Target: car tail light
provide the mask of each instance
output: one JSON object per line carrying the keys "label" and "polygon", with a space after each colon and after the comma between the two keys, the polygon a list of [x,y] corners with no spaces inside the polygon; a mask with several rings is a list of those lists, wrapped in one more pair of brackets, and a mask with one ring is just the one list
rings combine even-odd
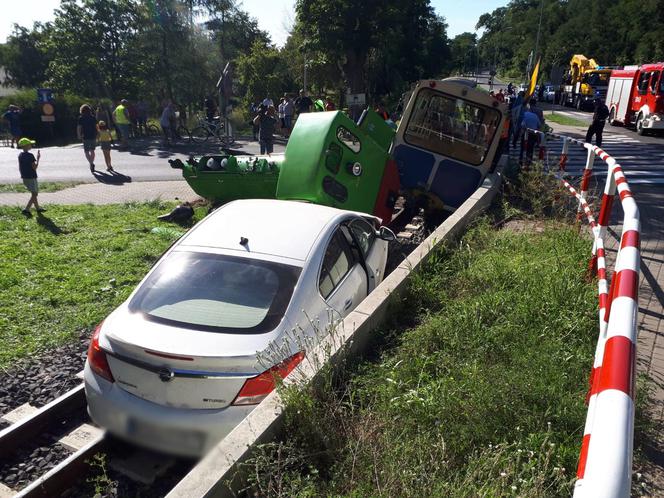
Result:
{"label": "car tail light", "polygon": [[232,404],[235,405],[250,405],[259,403],[275,388],[277,380],[285,378],[302,360],[305,355],[303,350],[255,377],[247,379]]}
{"label": "car tail light", "polygon": [[105,353],[99,345],[99,339],[100,331],[103,323],[102,321],[96,328],[93,334],[87,356],[90,367],[93,371],[93,372],[102,377],[110,382],[115,382],[109,366]]}

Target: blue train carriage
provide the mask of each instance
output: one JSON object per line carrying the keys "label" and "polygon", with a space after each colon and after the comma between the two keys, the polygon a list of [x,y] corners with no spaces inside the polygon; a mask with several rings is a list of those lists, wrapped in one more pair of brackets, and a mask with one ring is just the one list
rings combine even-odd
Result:
{"label": "blue train carriage", "polygon": [[505,123],[507,108],[484,91],[477,88],[475,81],[459,78],[448,78],[443,80],[423,80],[417,83],[403,113],[392,148],[392,155],[397,164],[402,190],[412,196],[425,197],[446,211],[454,211],[478,188],[491,170],[494,157],[498,149],[502,129]]}

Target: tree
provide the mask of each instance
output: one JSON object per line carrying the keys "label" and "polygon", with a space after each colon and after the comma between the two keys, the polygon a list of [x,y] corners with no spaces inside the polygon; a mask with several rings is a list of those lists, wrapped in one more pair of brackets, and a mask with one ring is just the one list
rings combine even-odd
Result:
{"label": "tree", "polygon": [[465,73],[475,71],[477,63],[477,36],[473,33],[465,32],[456,36],[451,42],[450,48],[451,54],[450,59],[452,69]]}
{"label": "tree", "polygon": [[50,24],[35,23],[32,30],[14,24],[14,29],[0,53],[0,66],[4,67],[7,73],[8,83],[18,87],[37,87],[43,83],[48,65],[49,56],[45,42],[50,34]]}
{"label": "tree", "polygon": [[243,91],[246,96],[247,103],[260,101],[267,97],[272,98],[275,102],[284,93],[292,90],[293,82],[288,74],[286,65],[284,64],[279,50],[273,46],[257,40],[253,44],[249,53],[238,58],[236,73]]}
{"label": "tree", "polygon": [[138,50],[137,38],[142,21],[138,4],[129,0],[118,0],[111,2],[104,0],[84,0],[80,3],[75,0],[63,0],[57,12],[48,41],[49,52],[52,56],[46,73],[50,83],[57,89],[67,89],[83,95],[99,95],[117,98],[134,94],[141,78],[146,56]]}

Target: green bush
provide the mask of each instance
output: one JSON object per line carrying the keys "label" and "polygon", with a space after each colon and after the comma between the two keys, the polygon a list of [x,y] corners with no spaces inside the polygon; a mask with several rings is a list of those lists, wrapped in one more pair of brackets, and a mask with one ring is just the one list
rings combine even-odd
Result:
{"label": "green bush", "polygon": [[[10,104],[18,105],[22,110],[21,119],[21,129],[24,136],[37,140],[39,145],[68,143],[76,139],[76,129],[80,105],[87,103],[94,107],[100,100],[104,105],[112,106],[112,102],[108,99],[94,99],[66,93],[54,95],[55,123],[42,123],[41,118],[41,105],[37,100],[37,95],[35,89],[24,89],[13,95],[0,98],[0,111],[3,115]],[[6,121],[2,120],[1,126],[4,130],[7,126]]]}

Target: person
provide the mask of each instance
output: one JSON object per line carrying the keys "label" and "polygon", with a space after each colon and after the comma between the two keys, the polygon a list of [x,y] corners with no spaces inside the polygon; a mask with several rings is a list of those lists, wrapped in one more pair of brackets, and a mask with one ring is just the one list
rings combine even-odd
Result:
{"label": "person", "polygon": [[284,109],[285,103],[285,99],[282,97],[278,106],[278,115],[280,126],[282,130],[282,131],[285,135],[285,113]]}
{"label": "person", "polygon": [[526,92],[520,91],[516,97],[513,103],[512,108],[512,114],[511,119],[512,125],[512,147],[515,147],[517,142],[522,136],[522,130],[520,126],[521,122],[523,118],[523,100]]}
{"label": "person", "polygon": [[501,88],[495,96],[495,97],[499,102],[504,103],[505,101],[505,95],[502,88]]}
{"label": "person", "polygon": [[16,143],[18,149],[18,142],[21,137],[22,132],[20,125],[20,119],[21,109],[17,106],[12,104],[8,106],[8,110],[3,114],[3,118],[9,123],[9,127],[11,136],[11,148],[14,148],[14,143]]}
{"label": "person", "polygon": [[332,97],[326,96],[325,99],[325,111],[332,111],[336,110],[336,107],[334,103],[331,98]]}
{"label": "person", "polygon": [[182,104],[181,104],[177,106],[178,110],[178,123],[180,126],[187,127],[188,119],[187,111],[186,110],[186,106]]}
{"label": "person", "polygon": [[111,162],[111,148],[112,136],[110,130],[109,130],[105,121],[102,120],[98,122],[97,140],[99,143],[104,156],[106,167],[108,172],[114,172]]}
{"label": "person", "polygon": [[601,148],[602,140],[602,135],[606,119],[608,118],[609,114],[608,106],[602,102],[601,98],[598,97],[594,99],[594,111],[592,121],[587,131],[585,139],[586,142],[591,143],[592,137],[594,134],[596,138],[596,145]]}
{"label": "person", "polygon": [[273,151],[273,134],[276,122],[274,106],[265,107],[262,104],[259,108],[259,113],[254,117],[253,123],[259,126],[259,132],[260,154],[265,154],[270,155]]}
{"label": "person", "polygon": [[514,86],[512,82],[509,82],[507,86],[507,94],[509,95],[513,95],[514,91]]}
{"label": "person", "polygon": [[23,150],[18,157],[20,175],[27,190],[32,194],[26,206],[22,211],[24,215],[29,216],[31,207],[33,204],[38,214],[46,210],[40,207],[38,201],[38,181],[37,170],[41,155],[39,150],[36,158],[30,151],[36,142],[28,138],[24,137],[17,141],[17,146]]}
{"label": "person", "polygon": [[264,107],[269,108],[270,106],[274,106],[273,100],[271,98],[267,97],[263,99],[262,104]]}
{"label": "person", "polygon": [[97,132],[97,122],[91,108],[88,104],[83,104],[79,110],[80,115],[77,124],[77,135],[80,141],[82,139],[84,152],[87,161],[88,161],[91,173],[95,171],[95,164],[94,166]]}
{"label": "person", "polygon": [[108,113],[104,107],[103,106],[101,102],[98,102],[96,107],[95,110],[95,118],[97,122],[104,121],[108,123],[110,119],[110,117]]}
{"label": "person", "polygon": [[284,121],[286,132],[286,138],[290,137],[290,134],[292,127],[293,116],[295,108],[293,101],[287,94],[284,94],[284,100],[285,98],[284,107]]}
{"label": "person", "polygon": [[313,101],[308,97],[303,88],[299,92],[299,96],[295,100],[294,104],[297,112],[299,114],[310,112],[311,108],[313,105]]}
{"label": "person", "polygon": [[531,165],[535,145],[536,145],[538,138],[538,134],[534,130],[539,130],[541,126],[540,120],[536,113],[532,112],[529,108],[523,113],[523,117],[521,123],[522,136],[520,156],[520,163],[522,162],[525,148],[526,160],[526,166]]}
{"label": "person", "polygon": [[124,148],[128,147],[128,142],[130,126],[130,119],[129,112],[127,108],[128,102],[126,99],[122,99],[119,105],[115,109],[113,114],[115,122],[120,132],[121,137],[121,144]]}
{"label": "person", "polygon": [[325,104],[322,98],[319,98],[314,101],[314,112],[321,112],[325,110]]}
{"label": "person", "polygon": [[492,98],[496,98],[496,96],[493,90],[490,90],[489,92],[489,96],[494,97]]}
{"label": "person", "polygon": [[148,108],[148,104],[142,100],[137,103],[136,108],[136,113],[137,127],[139,135],[147,135],[147,128]]}
{"label": "person", "polygon": [[210,95],[205,98],[204,104],[206,112],[207,121],[211,123],[213,122],[215,117],[217,113],[217,109],[216,104],[214,100]]}
{"label": "person", "polygon": [[132,137],[135,138],[139,136],[138,129],[138,115],[136,107],[132,102],[127,105],[127,110],[129,115],[130,127],[130,132]]}
{"label": "person", "polygon": [[383,120],[387,121],[388,119],[389,121],[389,115],[382,102],[378,102],[375,108],[375,112],[379,114]]}
{"label": "person", "polygon": [[253,116],[251,121],[252,129],[253,140],[258,142],[258,134],[259,128],[258,124],[254,123],[254,117],[258,114],[260,106],[253,102],[250,105],[250,115]]}
{"label": "person", "polygon": [[160,124],[164,133],[165,145],[169,147],[171,138],[175,142],[175,126],[176,118],[173,104],[170,100],[166,101],[166,102],[160,118]]}
{"label": "person", "polygon": [[529,108],[531,112],[535,113],[538,117],[540,121],[540,126],[541,126],[545,123],[543,112],[537,105],[537,99],[533,98],[531,98],[529,102]]}

